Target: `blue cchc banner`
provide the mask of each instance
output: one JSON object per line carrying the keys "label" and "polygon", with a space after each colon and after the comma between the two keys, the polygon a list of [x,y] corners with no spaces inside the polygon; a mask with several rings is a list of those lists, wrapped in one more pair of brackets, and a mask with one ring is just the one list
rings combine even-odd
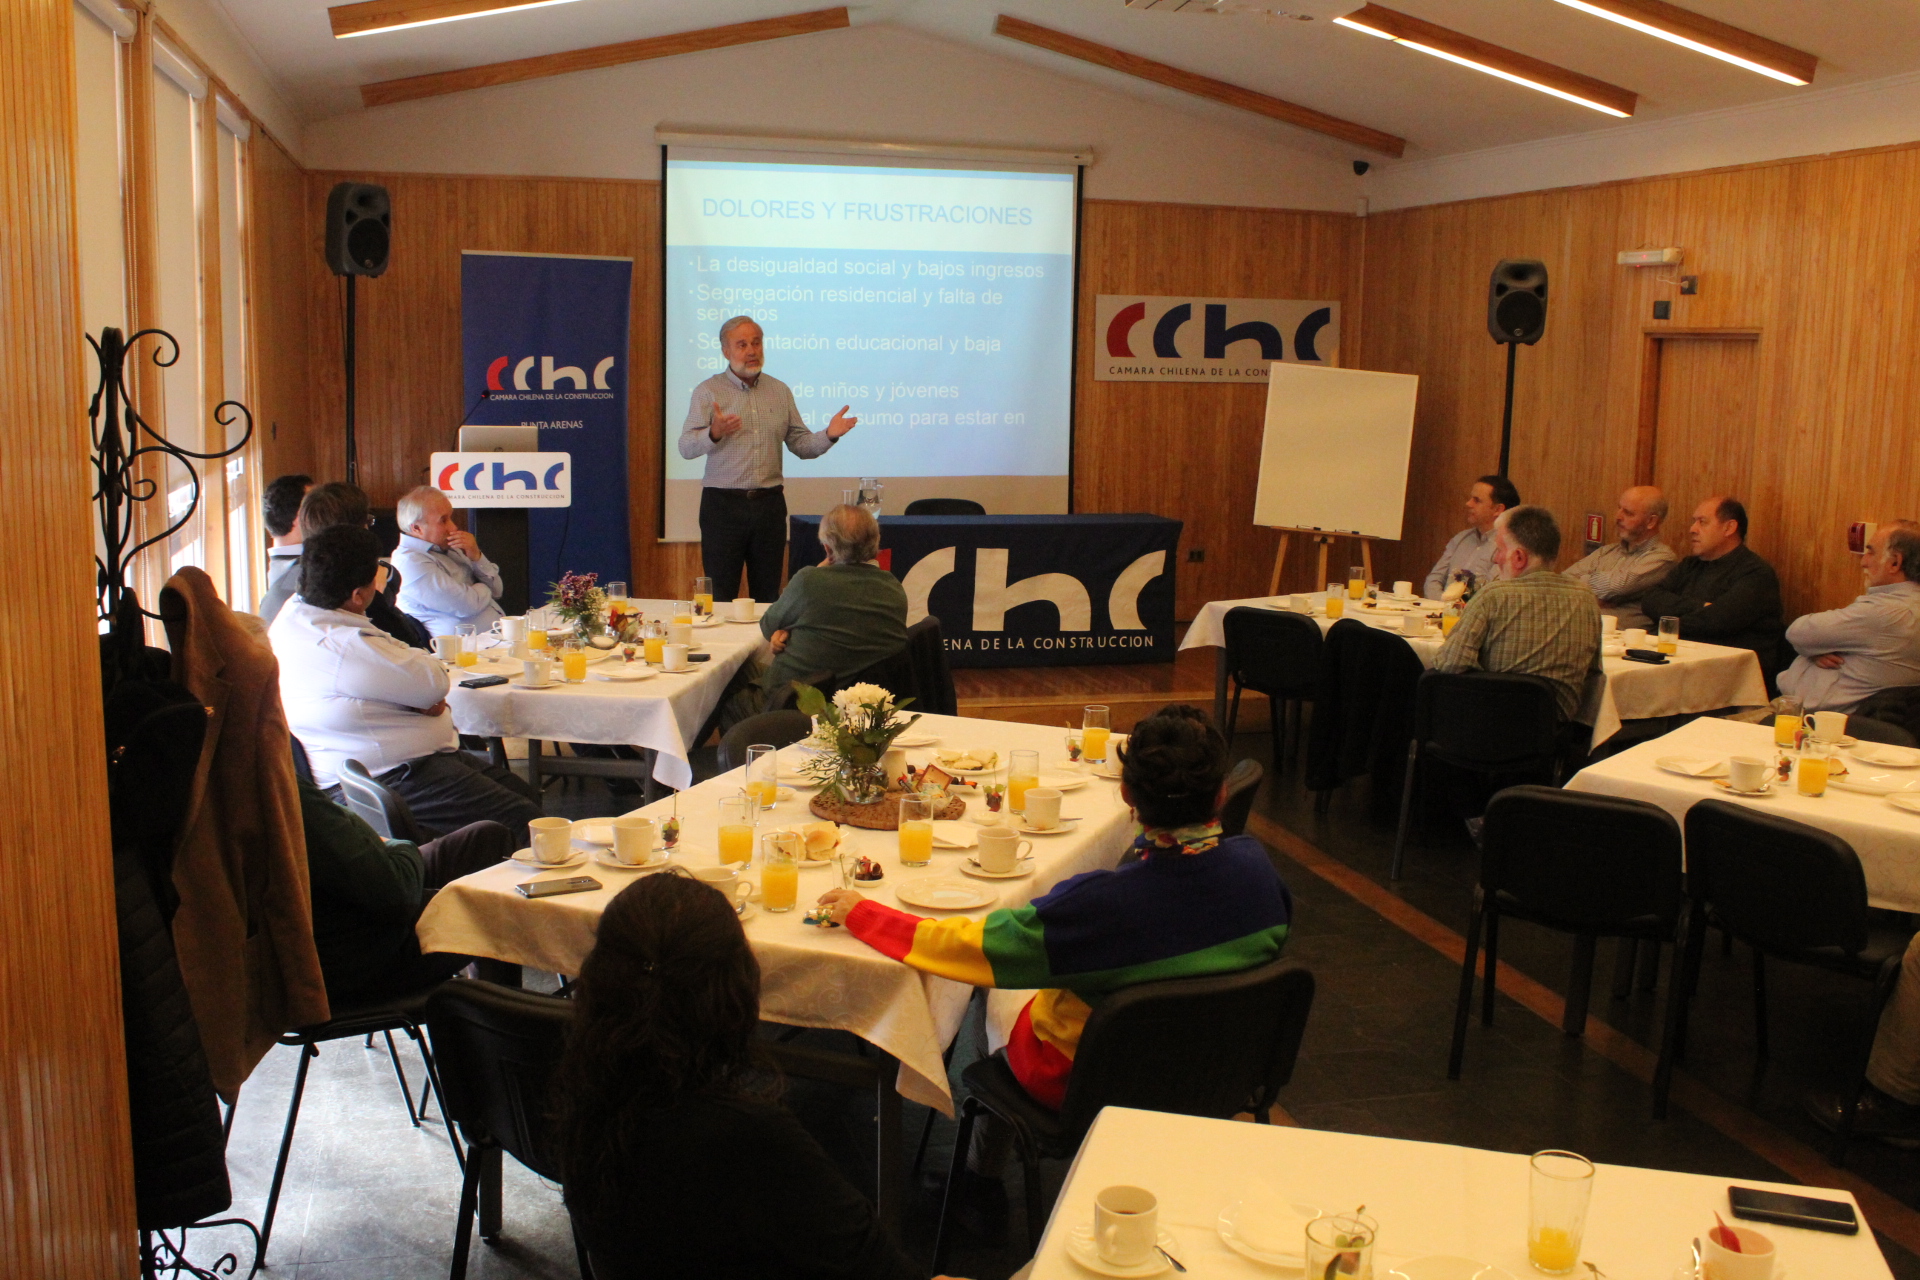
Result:
{"label": "blue cchc banner", "polygon": [[466,251],[462,256],[462,310],[465,400],[472,407],[465,425],[533,425],[539,428],[539,450],[572,455],[572,505],[566,508],[528,511],[530,599],[544,602],[549,586],[565,572],[598,572],[601,582],[630,579],[627,371],[632,264],[630,259]]}

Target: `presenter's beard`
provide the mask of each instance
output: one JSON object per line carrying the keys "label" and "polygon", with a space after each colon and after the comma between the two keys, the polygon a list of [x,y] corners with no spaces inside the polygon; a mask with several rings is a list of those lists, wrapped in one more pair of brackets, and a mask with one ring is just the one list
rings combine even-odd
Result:
{"label": "presenter's beard", "polygon": [[763,369],[763,362],[749,365],[730,363],[730,367],[735,376],[745,381],[757,378]]}

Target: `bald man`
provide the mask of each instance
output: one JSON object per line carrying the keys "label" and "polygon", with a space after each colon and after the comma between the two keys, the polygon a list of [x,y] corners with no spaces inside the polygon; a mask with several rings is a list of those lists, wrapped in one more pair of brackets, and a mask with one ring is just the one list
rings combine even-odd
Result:
{"label": "bald man", "polygon": [[1621,494],[1615,516],[1616,540],[1579,560],[1562,572],[1591,589],[1600,603],[1602,613],[1617,618],[1620,628],[1649,627],[1653,624],[1637,605],[1646,591],[1662,582],[1679,557],[1659,536],[1669,508],[1661,489],[1653,486],[1633,486]]}

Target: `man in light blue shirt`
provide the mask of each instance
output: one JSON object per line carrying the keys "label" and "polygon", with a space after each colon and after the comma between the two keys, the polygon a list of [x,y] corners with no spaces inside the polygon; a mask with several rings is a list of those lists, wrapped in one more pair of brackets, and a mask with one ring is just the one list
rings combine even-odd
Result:
{"label": "man in light blue shirt", "polygon": [[1881,524],[1860,558],[1868,583],[1866,593],[1844,608],[1802,616],[1787,628],[1786,639],[1800,655],[1778,678],[1781,693],[1801,698],[1806,710],[1854,711],[1867,697],[1887,688],[1920,685],[1920,524],[1904,520]]}
{"label": "man in light blue shirt", "polygon": [[750,597],[772,602],[781,594],[780,569],[787,539],[787,511],[783,489],[782,446],[803,460],[820,457],[858,423],[845,405],[821,431],[809,431],[786,384],[763,373],[763,332],[758,324],[744,314],[725,321],[718,332],[728,368],[696,385],[679,442],[682,458],[706,457],[700,513],[703,573],[712,580],[716,599],[733,599],[745,568]]}
{"label": "man in light blue shirt", "polygon": [[430,486],[420,486],[403,496],[395,514],[403,532],[392,558],[402,580],[396,603],[401,610],[419,620],[432,636],[454,634],[456,625],[469,622],[484,630],[504,613],[497,602],[503,587],[497,566],[485,557],[473,536],[453,523],[451,504],[443,492]]}
{"label": "man in light blue shirt", "polygon": [[1486,475],[1473,482],[1465,504],[1468,526],[1450,540],[1424,582],[1423,595],[1430,599],[1439,599],[1448,585],[1460,573],[1470,574],[1473,588],[1484,586],[1500,575],[1495,559],[1494,523],[1504,511],[1520,505],[1520,498],[1514,485],[1504,476]]}

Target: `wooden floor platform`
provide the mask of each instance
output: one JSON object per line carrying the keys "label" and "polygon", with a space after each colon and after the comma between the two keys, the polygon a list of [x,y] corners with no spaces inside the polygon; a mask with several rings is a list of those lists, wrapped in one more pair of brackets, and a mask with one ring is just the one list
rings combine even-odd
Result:
{"label": "wooden floor platform", "polygon": [[[953,671],[959,715],[1038,724],[1079,726],[1082,708],[1092,702],[1109,706],[1112,728],[1126,732],[1137,721],[1171,702],[1187,702],[1211,712],[1214,696],[1215,648],[1180,651],[1173,663],[1017,668],[968,668]],[[1268,715],[1265,697],[1251,693],[1243,699],[1240,730],[1265,729]]]}

